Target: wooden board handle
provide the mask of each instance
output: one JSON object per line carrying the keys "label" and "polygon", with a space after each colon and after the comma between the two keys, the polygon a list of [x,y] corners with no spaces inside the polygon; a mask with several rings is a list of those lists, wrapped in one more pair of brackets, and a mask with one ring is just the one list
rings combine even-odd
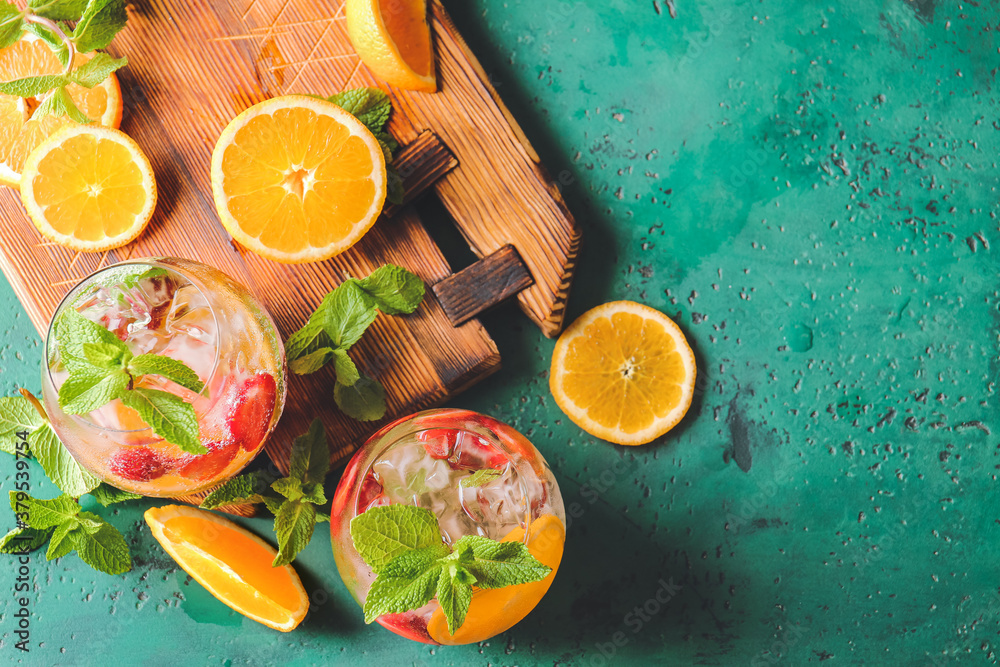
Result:
{"label": "wooden board handle", "polygon": [[[404,193],[403,205],[408,204],[432,185],[441,177],[459,165],[458,161],[448,147],[434,132],[427,130],[419,134],[416,139],[405,146],[394,159],[392,165],[402,178]],[[399,205],[388,203],[383,210],[382,215],[389,217],[398,210]]]}
{"label": "wooden board handle", "polygon": [[439,282],[432,287],[452,325],[457,327],[534,284],[534,280],[515,247],[509,244],[459,272]]}

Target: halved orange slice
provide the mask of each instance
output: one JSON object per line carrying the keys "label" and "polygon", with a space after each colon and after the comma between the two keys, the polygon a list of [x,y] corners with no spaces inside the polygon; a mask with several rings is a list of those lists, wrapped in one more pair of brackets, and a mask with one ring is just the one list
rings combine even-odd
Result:
{"label": "halved orange slice", "polygon": [[643,445],[659,437],[675,426],[687,411],[692,401],[696,374],[694,355],[683,334],[674,322],[665,315],[649,307],[629,301],[617,301],[598,306],[578,318],[558,339],[553,355],[550,373],[550,389],[559,407],[579,426],[591,435],[620,445]]}
{"label": "halved orange slice", "polygon": [[247,109],[230,123],[220,137],[213,154],[211,172],[215,203],[221,222],[238,243],[265,258],[289,264],[324,260],[346,250],[360,239],[376,221],[386,197],[386,171],[384,155],[375,137],[359,120],[330,101],[306,96],[292,95],[270,99]]}
{"label": "halved orange slice", "polygon": [[[0,184],[18,188],[23,163],[30,152],[43,140],[62,127],[74,123],[67,117],[46,116],[40,119],[31,119],[32,113],[41,100],[0,94]],[[0,81],[10,81],[28,77],[61,73],[63,69],[56,56],[46,43],[30,34],[25,34],[20,40],[0,51]],[[116,76],[112,74],[91,90],[72,83],[66,90],[83,114],[103,126],[117,128],[121,122],[123,107],[120,89]],[[74,62],[76,67],[92,58],[94,54],[77,54]]]}
{"label": "halved orange slice", "polygon": [[208,511],[179,505],[148,509],[144,515],[154,537],[180,566],[219,600],[246,617],[280,631],[287,632],[297,627],[308,611],[309,599],[298,575],[290,565],[271,567],[277,551],[261,538],[232,522]]}
{"label": "halved orange slice", "polygon": [[85,125],[70,123],[40,143],[24,163],[21,184],[22,203],[39,231],[53,241],[79,251],[94,252],[120,247],[135,239],[144,229],[152,215],[157,197],[156,183],[150,163],[138,145],[122,131],[93,124]]}
{"label": "halved orange slice", "polygon": [[425,92],[435,92],[437,87],[430,27],[427,21],[427,0],[346,0],[345,11],[348,36],[361,59],[376,76],[395,86]]}

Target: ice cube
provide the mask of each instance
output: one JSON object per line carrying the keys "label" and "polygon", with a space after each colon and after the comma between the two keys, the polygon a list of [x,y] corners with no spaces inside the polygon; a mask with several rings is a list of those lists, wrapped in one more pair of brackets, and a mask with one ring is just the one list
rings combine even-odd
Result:
{"label": "ice cube", "polygon": [[177,288],[165,319],[164,329],[169,336],[187,336],[206,343],[214,343],[216,334],[216,322],[210,306],[198,288],[191,283]]}
{"label": "ice cube", "polygon": [[458,491],[463,509],[467,515],[486,531],[489,537],[497,540],[516,526],[527,521],[528,505],[522,482],[513,467],[508,465],[503,468],[499,476],[477,487],[463,487],[459,483]]}

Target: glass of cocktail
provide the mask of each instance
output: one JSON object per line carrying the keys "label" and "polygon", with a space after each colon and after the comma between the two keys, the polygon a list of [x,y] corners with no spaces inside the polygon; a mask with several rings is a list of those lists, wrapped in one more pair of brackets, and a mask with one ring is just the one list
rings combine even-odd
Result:
{"label": "glass of cocktail", "polygon": [[[94,272],[69,292],[58,307],[48,331],[42,368],[42,390],[45,408],[56,434],[81,466],[115,487],[150,496],[168,497],[196,492],[213,486],[237,473],[257,455],[283,411],[286,389],[284,349],[271,317],[246,289],[221,272],[205,264],[177,258],[154,258],[128,261]],[[167,392],[192,405],[197,424],[197,439],[208,452],[195,455],[157,434],[138,412],[116,398],[84,414],[69,414],[60,407],[60,390],[71,374],[55,334],[56,324],[70,309],[103,328],[125,344],[130,356],[153,355],[181,362],[197,375],[196,392],[153,372],[139,376],[127,389]]]}
{"label": "glass of cocktail", "polygon": [[356,601],[364,607],[376,576],[357,549],[351,533],[351,520],[375,508],[398,504],[430,509],[436,517],[444,545],[453,545],[466,536],[478,536],[499,542],[521,541],[534,558],[552,571],[546,576],[533,582],[486,590],[473,585],[471,603],[460,626],[451,632],[438,600],[434,599],[414,610],[379,615],[375,621],[397,634],[424,643],[451,645],[481,642],[505,631],[525,617],[547,592],[561,560],[565,538],[565,512],[558,485],[541,454],[523,435],[500,421],[468,410],[449,409],[427,411],[396,421],[377,432],[349,462],[335,494],[331,514],[333,548],[340,575]]}

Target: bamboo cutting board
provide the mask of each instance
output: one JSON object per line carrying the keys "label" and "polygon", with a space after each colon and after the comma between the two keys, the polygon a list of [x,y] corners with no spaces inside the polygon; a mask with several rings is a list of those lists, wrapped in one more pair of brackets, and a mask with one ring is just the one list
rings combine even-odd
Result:
{"label": "bamboo cutting board", "polygon": [[[152,0],[129,5],[129,25],[113,42],[113,55],[128,55],[130,65],[119,73],[126,109],[121,128],[140,144],[154,165],[159,191],[157,210],[147,231],[127,247],[105,253],[83,255],[43,241],[27,218],[15,191],[0,192],[0,265],[42,335],[60,298],[79,280],[100,267],[129,258],[164,255],[196,259],[218,267],[248,287],[263,301],[285,338],[301,326],[324,295],[348,276],[362,276],[386,262],[396,263],[417,273],[430,286],[445,286],[453,273],[411,206],[388,210],[357,246],[330,261],[293,267],[264,260],[234,245],[218,221],[212,199],[209,169],[211,152],[221,131],[236,114],[259,101],[284,93],[332,94],[348,88],[380,84],[358,60],[347,38],[341,0]],[[528,270],[517,297],[524,312],[549,336],[559,333],[579,239],[578,231],[559,194],[439,3],[432,2],[431,13],[436,42],[439,92],[431,95],[388,88],[396,110],[389,129],[405,148],[398,164],[410,199],[428,186],[434,188],[474,251],[483,258],[508,245]],[[500,367],[496,346],[475,318],[458,325],[429,288],[425,304],[411,317],[380,317],[352,353],[362,370],[383,382],[388,396],[388,419],[440,403]],[[335,461],[349,454],[378,424],[351,421],[337,411],[332,400],[333,374],[325,371],[306,377],[291,376],[286,412],[266,451],[284,472],[291,441],[318,412],[328,429]]]}

